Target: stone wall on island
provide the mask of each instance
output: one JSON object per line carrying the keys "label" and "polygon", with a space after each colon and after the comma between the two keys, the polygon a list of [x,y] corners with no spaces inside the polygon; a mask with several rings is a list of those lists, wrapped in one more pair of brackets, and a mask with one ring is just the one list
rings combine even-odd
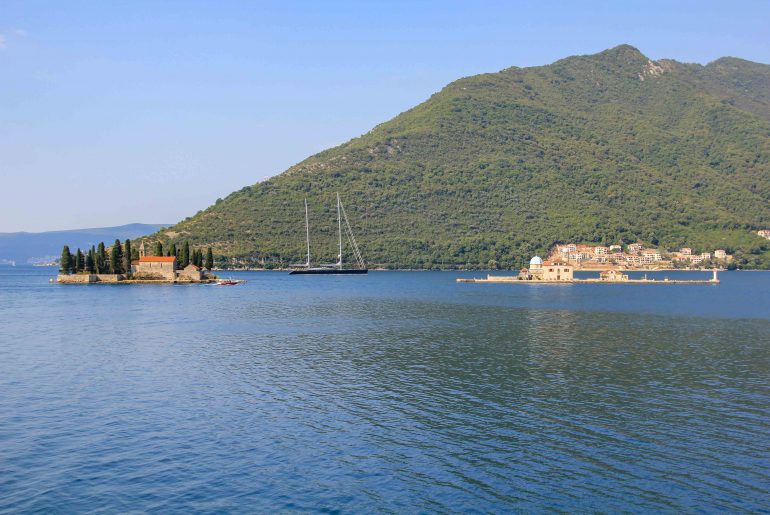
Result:
{"label": "stone wall on island", "polygon": [[56,282],[64,284],[89,284],[120,283],[128,284],[141,283],[174,283],[178,282],[193,283],[206,283],[215,281],[217,277],[205,273],[196,267],[196,269],[187,269],[186,272],[179,272],[177,276],[172,279],[162,274],[153,273],[149,274],[145,273],[128,276],[124,274],[58,274]]}
{"label": "stone wall on island", "polygon": [[110,283],[116,283],[125,280],[125,277],[121,274],[59,274],[57,277],[57,282],[62,283],[68,283],[77,284],[101,282]]}

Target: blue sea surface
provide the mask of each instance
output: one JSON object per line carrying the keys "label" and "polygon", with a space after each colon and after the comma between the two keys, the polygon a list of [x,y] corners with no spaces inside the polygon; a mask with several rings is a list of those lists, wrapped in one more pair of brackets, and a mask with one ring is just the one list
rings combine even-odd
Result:
{"label": "blue sea surface", "polygon": [[[478,272],[375,272],[365,276],[290,276],[284,272],[237,272],[220,274],[249,281],[233,287],[198,285],[49,285],[53,268],[0,267],[0,512],[320,512],[498,512],[519,511],[620,512],[767,512],[770,508],[770,272],[720,273],[720,285],[542,284],[458,284],[455,278],[485,275]],[[708,279],[708,273],[664,272],[649,275],[674,279]]]}

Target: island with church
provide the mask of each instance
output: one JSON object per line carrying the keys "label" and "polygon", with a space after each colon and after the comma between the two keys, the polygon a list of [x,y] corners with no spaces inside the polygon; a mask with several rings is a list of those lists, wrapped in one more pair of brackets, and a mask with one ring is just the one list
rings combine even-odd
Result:
{"label": "island with church", "polygon": [[103,242],[83,252],[80,248],[73,254],[67,245],[63,247],[60,263],[60,272],[55,281],[66,284],[115,284],[202,283],[216,283],[219,279],[210,272],[213,267],[213,256],[211,247],[206,248],[205,255],[203,249],[191,248],[188,241],[178,250],[173,243],[165,253],[159,241],[156,245],[153,255],[148,254],[143,240],[138,249],[133,248],[130,239],[123,242],[116,240],[112,246],[106,247]]}
{"label": "island with church", "polygon": [[504,276],[488,274],[486,278],[457,278],[456,282],[469,283],[490,283],[529,284],[538,283],[542,284],[607,283],[642,284],[720,284],[716,269],[712,269],[712,278],[704,280],[662,279],[653,279],[645,277],[638,279],[631,279],[628,274],[624,274],[621,270],[612,269],[601,271],[598,277],[574,278],[574,268],[570,263],[560,260],[548,260],[544,261],[539,256],[534,256],[530,261],[529,268],[522,268],[517,275]]}

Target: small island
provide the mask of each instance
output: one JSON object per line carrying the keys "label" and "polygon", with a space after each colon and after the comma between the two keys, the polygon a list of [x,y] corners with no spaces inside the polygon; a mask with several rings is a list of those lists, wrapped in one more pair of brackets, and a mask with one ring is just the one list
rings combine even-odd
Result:
{"label": "small island", "polygon": [[574,277],[574,266],[564,261],[544,261],[538,256],[534,256],[530,261],[529,268],[522,268],[518,275],[506,276],[488,274],[486,278],[457,278],[456,282],[467,283],[506,283],[510,284],[545,283],[552,284],[575,283],[605,283],[650,284],[720,284],[716,269],[712,270],[712,278],[707,280],[670,280],[666,278],[662,280],[648,279],[646,275],[641,279],[630,279],[628,275],[614,269],[601,271],[599,277],[580,279]]}
{"label": "small island", "polygon": [[123,243],[118,240],[108,249],[102,242],[83,253],[79,248],[75,253],[71,253],[68,246],[64,246],[60,263],[60,273],[57,277],[57,282],[65,284],[137,284],[216,283],[218,278],[209,272],[213,266],[213,256],[211,247],[207,247],[205,257],[202,249],[190,248],[189,242],[185,242],[180,251],[172,244],[164,256],[162,244],[156,244],[155,255],[148,255],[143,241],[138,250],[132,249],[131,241],[127,240]]}

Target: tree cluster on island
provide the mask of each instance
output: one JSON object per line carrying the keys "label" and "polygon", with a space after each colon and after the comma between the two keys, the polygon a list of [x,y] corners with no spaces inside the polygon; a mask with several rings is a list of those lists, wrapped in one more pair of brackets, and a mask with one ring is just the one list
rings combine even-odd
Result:
{"label": "tree cluster on island", "polygon": [[[67,244],[63,246],[60,262],[60,273],[65,274],[131,274],[131,262],[139,259],[139,250],[133,246],[130,239],[126,239],[122,244],[117,238],[109,249],[102,241],[84,252],[79,248],[73,254]],[[164,255],[162,244],[158,242],[155,249],[155,256],[175,256],[181,269],[191,264],[211,270],[214,262],[212,248],[208,246],[204,255],[203,249],[195,248],[191,249],[188,241],[186,240],[179,251],[173,243]]]}

